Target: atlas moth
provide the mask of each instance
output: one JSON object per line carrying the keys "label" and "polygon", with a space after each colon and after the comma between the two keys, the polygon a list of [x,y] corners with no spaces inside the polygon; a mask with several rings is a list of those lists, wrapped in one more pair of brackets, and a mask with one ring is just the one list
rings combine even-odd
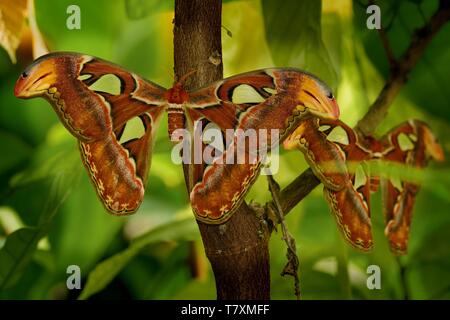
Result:
{"label": "atlas moth", "polygon": [[[301,70],[290,68],[275,68],[253,71],[221,80],[194,91],[184,90],[182,82],[177,82],[171,89],[166,89],[114,64],[88,55],[64,52],[57,52],[40,57],[29,66],[18,79],[14,89],[15,96],[21,98],[43,97],[50,103],[64,126],[78,141],[82,159],[99,197],[108,211],[115,215],[127,215],[135,212],[143,201],[156,127],[164,112],[168,112],[168,129],[170,137],[177,129],[186,128],[195,132],[194,123],[203,127],[212,122],[221,130],[279,130],[279,141],[269,141],[269,147],[281,142],[306,121],[313,118],[338,119],[339,108],[329,88],[315,76]],[[240,204],[259,173],[262,159],[241,164],[230,164],[214,161],[209,164],[191,164],[186,178],[190,191],[190,201],[196,218],[204,223],[217,224],[226,222]],[[143,135],[130,139],[123,138],[129,123],[136,120],[144,127]],[[118,84],[114,91],[104,91],[99,84],[107,79],[113,80]],[[233,141],[218,157],[237,156]],[[250,95],[243,99],[237,94],[243,89],[250,91]]]}
{"label": "atlas moth", "polygon": [[[396,163],[406,166],[421,168],[425,167],[430,159],[443,161],[444,153],[430,129],[425,123],[419,120],[411,120],[402,124],[388,132],[385,136],[378,140],[371,137],[362,137],[342,121],[329,119],[312,118],[302,122],[284,142],[285,147],[289,149],[298,148],[305,154],[305,158],[316,176],[324,184],[324,195],[336,219],[339,228],[347,241],[357,248],[367,251],[372,248],[373,242],[371,230],[370,207],[370,193],[376,191],[380,183],[380,177],[370,173],[368,162],[377,160]],[[381,183],[383,198],[383,208],[386,226],[385,231],[392,252],[400,255],[406,253],[410,231],[414,201],[420,186],[404,179],[400,180],[394,177],[381,177]]]}

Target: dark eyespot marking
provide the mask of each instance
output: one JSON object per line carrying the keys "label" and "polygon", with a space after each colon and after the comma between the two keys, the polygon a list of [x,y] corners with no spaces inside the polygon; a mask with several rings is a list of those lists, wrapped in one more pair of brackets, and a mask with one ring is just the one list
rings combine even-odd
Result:
{"label": "dark eyespot marking", "polygon": [[22,78],[27,78],[29,75],[25,70],[21,75]]}
{"label": "dark eyespot marking", "polygon": [[334,97],[331,89],[328,85],[315,75],[310,73],[306,71],[300,70],[303,73],[307,75],[316,80],[319,85],[328,98],[333,99]]}
{"label": "dark eyespot marking", "polygon": [[314,99],[320,104],[321,103],[317,98],[315,95],[310,92],[306,90],[305,89],[305,93],[312,97]]}
{"label": "dark eyespot marking", "polygon": [[51,72],[47,72],[49,73],[45,73],[45,74],[41,76],[33,82],[33,84],[37,82],[51,74]]}

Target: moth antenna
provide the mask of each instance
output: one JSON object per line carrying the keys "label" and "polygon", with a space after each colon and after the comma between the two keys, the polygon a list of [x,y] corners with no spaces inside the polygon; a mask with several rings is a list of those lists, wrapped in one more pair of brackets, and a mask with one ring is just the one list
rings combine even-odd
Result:
{"label": "moth antenna", "polygon": [[231,39],[233,36],[233,35],[231,31],[226,27],[223,25],[220,26],[226,31],[227,37],[228,35]]}
{"label": "moth antenna", "polygon": [[177,80],[175,76],[175,84],[185,84],[185,83],[189,77],[193,75],[193,74],[197,72],[197,69],[190,69],[187,73],[182,76]]}

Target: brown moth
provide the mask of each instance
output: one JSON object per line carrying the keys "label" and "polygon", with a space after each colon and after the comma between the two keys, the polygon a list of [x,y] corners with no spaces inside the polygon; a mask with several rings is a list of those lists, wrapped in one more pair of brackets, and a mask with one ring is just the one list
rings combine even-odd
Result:
{"label": "brown moth", "polygon": [[[204,127],[211,121],[221,130],[279,130],[278,141],[269,141],[268,148],[284,139],[304,121],[312,117],[336,119],[339,115],[339,108],[330,90],[320,80],[308,73],[296,69],[284,68],[265,69],[237,75],[214,83],[194,91],[185,91],[181,82],[176,83],[171,89],[166,89],[118,66],[100,59],[83,54],[60,52],[40,57],[23,72],[16,84],[14,92],[18,98],[42,97],[49,101],[63,124],[79,142],[82,158],[99,196],[108,211],[116,215],[126,215],[136,212],[143,200],[156,126],[163,113],[167,111],[169,134],[171,138],[178,129],[186,128],[194,132],[196,125]],[[227,156],[238,157],[237,138],[210,164],[191,164],[187,178],[188,184],[191,188],[190,201],[197,219],[206,223],[222,223],[228,220],[239,205],[258,174],[261,161],[258,157],[252,162],[229,164],[217,160]],[[137,118],[145,129],[142,136],[126,141],[120,141],[128,122]],[[106,92],[94,88],[96,83],[106,77],[112,77],[120,82],[120,87],[117,92]],[[250,89],[257,98],[243,101],[236,98],[236,93],[242,88]],[[244,158],[249,158],[250,154],[245,154]]]}

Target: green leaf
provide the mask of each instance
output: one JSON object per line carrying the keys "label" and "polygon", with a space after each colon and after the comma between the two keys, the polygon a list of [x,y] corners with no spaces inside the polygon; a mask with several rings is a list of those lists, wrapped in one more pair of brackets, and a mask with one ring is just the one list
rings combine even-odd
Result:
{"label": "green leaf", "polygon": [[[222,33],[222,42],[223,50],[222,54],[224,70],[224,75],[229,76],[251,70],[266,68],[274,65],[266,41],[263,18],[261,12],[261,7],[259,1],[234,1],[223,5],[222,23],[224,27]],[[230,31],[232,36],[226,35]]]}
{"label": "green leaf", "polygon": [[8,133],[9,132],[0,131],[0,140],[2,143],[2,148],[8,152],[3,152],[0,158],[0,174],[1,174],[21,163],[28,158],[31,152],[30,146],[25,143],[15,135]]}
{"label": "green leaf", "polygon": [[86,285],[78,299],[86,299],[105,288],[120,272],[144,247],[150,244],[162,241],[175,240],[180,240],[193,239],[198,232],[194,220],[190,217],[180,219],[166,223],[156,227],[145,234],[133,240],[127,249],[118,253],[97,265],[93,271],[89,275]]}
{"label": "green leaf", "polygon": [[[192,278],[192,270],[190,265],[185,263],[190,243],[186,242],[184,243],[164,243],[156,244],[151,246],[151,256],[143,255],[136,257],[123,271],[120,276],[120,280],[126,283],[132,294],[133,298],[138,299],[151,300],[172,299]],[[160,250],[164,251],[163,257],[158,256],[157,262],[151,259],[155,257],[154,252]]]}
{"label": "green leaf", "polygon": [[[2,92],[0,112],[0,128],[19,138],[28,145],[36,145],[44,140],[49,127],[57,121],[57,116],[47,102],[41,99],[21,100],[14,96],[14,84],[23,69],[16,68],[11,71],[11,75],[2,75],[3,80],[0,84],[0,92]],[[6,155],[3,152],[2,157]]]}
{"label": "green leaf", "polygon": [[448,244],[450,240],[450,236],[448,231],[450,227],[450,222],[443,222],[440,220],[441,225],[432,229],[425,235],[423,240],[409,258],[408,271],[407,276],[413,299],[444,299],[450,293],[450,274],[449,270],[450,266],[450,248]]}
{"label": "green leaf", "polygon": [[0,45],[3,49],[7,51],[13,63],[17,63],[16,55],[16,51],[20,44],[21,36],[22,32],[25,22],[27,14],[27,0],[20,0],[14,2],[4,1],[0,2],[0,34],[2,35],[0,38]]}
{"label": "green leaf", "polygon": [[[450,121],[450,114],[448,110],[450,99],[446,89],[450,79],[450,48],[447,43],[450,36],[450,28],[444,26],[433,38],[409,76],[407,82],[402,90],[402,94],[425,111],[441,119]],[[390,46],[396,59],[400,58],[408,48],[415,30],[421,28],[436,10],[438,5],[438,0],[422,1],[410,1],[406,0],[396,1],[382,0],[377,2],[382,12],[382,23],[386,31]],[[364,7],[355,6],[354,15],[355,30],[363,41],[366,53],[380,73],[387,79],[389,72],[388,60],[378,33],[374,30],[370,30],[365,27],[368,16]],[[403,115],[410,117],[405,109]]]}
{"label": "green leaf", "polygon": [[70,192],[71,188],[74,184],[74,180],[78,175],[71,170],[57,173],[52,179],[49,192],[49,196],[37,226],[30,228],[22,228],[14,232],[8,236],[4,245],[0,250],[0,291],[14,284],[17,279],[21,276],[22,272],[31,260],[38,244],[39,240],[47,234],[52,220],[58,209],[67,197]]}
{"label": "green leaf", "polygon": [[3,290],[13,284],[18,278],[20,274],[32,257],[32,253],[35,249],[39,238],[38,232],[36,228],[22,228],[17,230],[8,236],[4,245],[0,251],[0,290]]}
{"label": "green leaf", "polygon": [[125,5],[126,11],[128,18],[132,19],[132,20],[144,18],[152,14],[160,12],[166,10],[173,10],[174,6],[173,1],[161,0],[154,0],[150,1],[146,0],[125,0]]}
{"label": "green leaf", "polygon": [[75,141],[73,138],[67,135],[59,137],[57,141],[48,141],[54,134],[54,132],[59,132],[66,129],[59,125],[52,128],[51,133],[45,144],[41,145],[33,155],[26,169],[16,174],[10,181],[10,186],[16,188],[50,177],[54,177],[55,174],[73,171],[76,174],[78,174],[77,165],[79,165],[79,153],[76,148]]}
{"label": "green leaf", "polygon": [[217,295],[214,289],[215,287],[213,276],[209,276],[207,280],[205,281],[195,279],[189,282],[182,290],[177,292],[177,294],[172,298],[179,300],[187,299],[190,300],[212,300],[216,299]]}
{"label": "green leaf", "polygon": [[57,258],[55,270],[58,270],[60,277],[66,277],[65,271],[68,265],[76,264],[80,267],[84,274],[87,274],[101,258],[105,256],[105,252],[110,246],[114,239],[120,238],[119,231],[127,219],[126,217],[118,217],[108,214],[98,197],[93,186],[82,165],[78,159],[77,164],[77,170],[81,173],[80,182],[70,195],[70,196],[61,208],[58,217],[54,220],[52,229],[49,234],[49,238],[52,244],[52,251]]}
{"label": "green leaf", "polygon": [[280,1],[276,0],[262,0],[262,6],[267,40],[272,54],[273,59],[276,65],[297,67],[313,73],[326,82],[335,91],[337,84],[337,74],[335,69],[332,64],[329,54],[322,39],[321,22],[321,1],[299,0]]}

